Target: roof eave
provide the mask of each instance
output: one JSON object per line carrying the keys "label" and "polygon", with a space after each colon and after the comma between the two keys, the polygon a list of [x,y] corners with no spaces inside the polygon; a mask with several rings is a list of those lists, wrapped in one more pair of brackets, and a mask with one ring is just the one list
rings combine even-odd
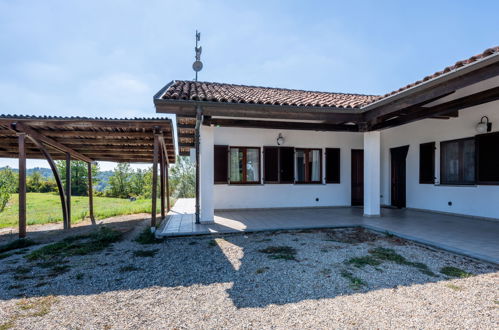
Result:
{"label": "roof eave", "polygon": [[366,112],[381,106],[392,102],[418,92],[432,87],[436,85],[441,84],[447,81],[464,75],[470,72],[477,70],[495,63],[499,62],[499,52],[458,68],[421,83],[409,88],[366,105],[360,108],[361,112]]}

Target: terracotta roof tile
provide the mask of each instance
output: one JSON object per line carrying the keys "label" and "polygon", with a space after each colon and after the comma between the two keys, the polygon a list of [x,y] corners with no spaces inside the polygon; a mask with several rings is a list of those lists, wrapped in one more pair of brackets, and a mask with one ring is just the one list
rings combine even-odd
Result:
{"label": "terracotta roof tile", "polygon": [[379,99],[385,98],[398,93],[427,81],[433,79],[462,67],[473,63],[477,61],[498,53],[499,53],[499,45],[488,49],[481,53],[470,57],[470,58],[456,62],[454,65],[446,67],[442,70],[427,76],[422,79],[415,82],[407,85],[396,90],[379,97]]}
{"label": "terracotta roof tile", "polygon": [[276,88],[249,86],[209,82],[179,81],[173,81],[163,94],[161,98],[171,100],[187,100],[231,103],[264,104],[268,105],[291,106],[324,107],[351,108],[359,108],[363,105],[368,104],[379,97],[372,95],[350,94],[310,91]]}
{"label": "terracotta roof tile", "polygon": [[359,109],[374,102],[391,96],[435,78],[468,65],[492,55],[499,53],[499,46],[490,48],[479,54],[458,62],[422,79],[391,92],[384,95],[370,95],[343,93],[322,92],[277,88],[250,86],[210,82],[200,82],[177,80],[169,84],[160,98],[167,100],[184,100],[218,102],[227,103],[276,105],[281,106],[312,107],[329,107],[349,109]]}

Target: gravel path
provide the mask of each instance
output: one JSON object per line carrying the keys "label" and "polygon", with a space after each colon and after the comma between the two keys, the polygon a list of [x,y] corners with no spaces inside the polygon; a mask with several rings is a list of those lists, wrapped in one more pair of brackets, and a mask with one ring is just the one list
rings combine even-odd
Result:
{"label": "gravel path", "polygon": [[[31,329],[83,328],[88,329],[117,328],[397,328],[442,328],[497,329],[499,325],[499,268],[467,258],[384,235],[343,229],[239,235],[169,239],[158,244],[141,245],[130,239],[132,235],[99,253],[65,258],[67,269],[59,275],[50,274],[51,270],[36,266],[36,262],[27,262],[22,255],[14,255],[0,260],[0,326]],[[475,276],[456,279],[440,273],[441,267],[455,266]],[[391,251],[404,258],[392,261],[377,257],[374,251]],[[374,264],[347,263],[355,257]]]}

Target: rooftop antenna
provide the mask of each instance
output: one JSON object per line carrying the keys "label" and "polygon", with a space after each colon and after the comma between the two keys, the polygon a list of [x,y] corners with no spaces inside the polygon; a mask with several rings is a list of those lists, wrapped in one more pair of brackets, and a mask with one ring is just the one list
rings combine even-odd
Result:
{"label": "rooftop antenna", "polygon": [[195,72],[195,80],[197,83],[198,79],[198,72],[202,70],[203,66],[203,64],[200,59],[202,51],[202,47],[200,45],[198,48],[198,42],[200,41],[200,37],[201,33],[196,30],[196,34],[195,36],[196,40],[195,53],[195,57],[196,61],[193,63],[192,67]]}

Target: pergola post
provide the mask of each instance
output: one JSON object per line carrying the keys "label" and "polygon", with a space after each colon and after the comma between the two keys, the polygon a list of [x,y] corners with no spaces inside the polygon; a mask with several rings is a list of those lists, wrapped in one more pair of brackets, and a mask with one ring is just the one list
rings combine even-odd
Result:
{"label": "pergola post", "polygon": [[157,184],[158,178],[157,171],[158,173],[159,143],[159,139],[158,134],[154,134],[153,157],[153,167],[152,172],[153,170],[152,187],[152,198],[151,221],[151,229],[154,231],[156,228],[156,215],[157,193]]}
{"label": "pergola post", "polygon": [[[166,192],[167,208],[167,212],[171,211],[170,210],[170,198],[169,181],[169,164],[167,163],[165,167],[166,188]],[[166,155],[167,160],[168,159],[168,155]]]}
{"label": "pergola post", "polygon": [[66,197],[67,219],[65,223],[64,221],[64,229],[70,229],[71,225],[71,157],[70,153],[66,153],[66,180],[65,184],[66,192]]}
{"label": "pergola post", "polygon": [[26,133],[18,133],[19,163],[19,188],[18,186],[19,194],[19,238],[23,238],[26,237],[26,158],[25,141]]}
{"label": "pergola post", "polygon": [[92,224],[96,224],[93,207],[93,192],[92,173],[92,165],[91,163],[87,163],[88,175],[88,188],[89,208],[89,214]]}
{"label": "pergola post", "polygon": [[164,163],[165,157],[163,152],[160,152],[160,195],[161,211],[161,215],[162,221],[165,217],[165,165]]}

